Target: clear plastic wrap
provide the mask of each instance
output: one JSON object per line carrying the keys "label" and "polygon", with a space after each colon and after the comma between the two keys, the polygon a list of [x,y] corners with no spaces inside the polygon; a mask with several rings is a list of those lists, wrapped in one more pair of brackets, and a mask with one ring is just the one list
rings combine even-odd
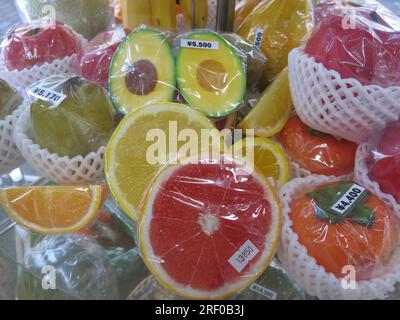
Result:
{"label": "clear plastic wrap", "polygon": [[113,22],[113,8],[110,0],[67,0],[16,0],[17,7],[19,10],[21,16],[27,21],[31,21],[43,17],[47,15],[64,23],[72,27],[77,32],[81,34],[87,39],[91,39],[99,33],[107,30],[107,29]]}
{"label": "clear plastic wrap", "polygon": [[247,64],[247,88],[253,91],[256,91],[261,78],[267,64],[267,60],[261,49],[250,43],[239,36],[233,33],[227,33],[221,35],[227,40],[234,46],[246,54]]}
{"label": "clear plastic wrap", "polygon": [[233,113],[236,109],[242,105],[246,91],[246,54],[241,50],[233,45],[218,34],[214,32],[206,30],[199,30],[181,34],[174,40],[174,48],[177,53],[176,70],[177,86],[181,94],[187,103],[192,107],[212,118],[221,118]]}
{"label": "clear plastic wrap", "polygon": [[272,259],[276,248],[280,228],[281,212],[273,187],[266,179],[243,163],[225,156],[217,156],[214,158],[188,159],[187,164],[171,165],[164,167],[154,179],[150,188],[142,203],[139,216],[139,246],[146,265],[159,282],[171,291],[181,297],[195,299],[212,299],[229,297],[245,289],[263,273]]}
{"label": "clear plastic wrap", "polygon": [[317,174],[329,176],[341,176],[351,174],[354,169],[355,158],[357,149],[357,144],[323,133],[306,126],[297,116],[293,116],[287,123],[278,137],[278,141],[283,145],[285,151],[289,156],[297,165],[313,174]]}
{"label": "clear plastic wrap", "polygon": [[261,48],[267,59],[267,67],[264,72],[262,79],[263,88],[269,85],[275,78],[288,64],[288,55],[291,50],[301,45],[307,40],[313,29],[313,12],[311,0],[263,0],[258,4],[244,20],[237,33],[246,40]]}
{"label": "clear plastic wrap", "polygon": [[311,295],[323,299],[384,299],[387,293],[394,290],[394,286],[400,279],[400,270],[399,265],[400,253],[398,243],[398,225],[393,212],[383,201],[363,187],[351,181],[338,181],[337,178],[312,175],[306,178],[293,180],[280,191],[283,206],[284,218],[279,256],[284,266],[299,284]]}
{"label": "clear plastic wrap", "polygon": [[115,107],[122,113],[126,114],[140,107],[157,102],[172,102],[175,96],[175,59],[168,38],[171,34],[162,32],[144,26],[140,26],[124,39],[116,51],[111,63],[109,74],[109,83],[110,95]]}
{"label": "clear plastic wrap", "polygon": [[383,130],[374,134],[372,139],[369,144],[370,158],[367,162],[369,165],[369,176],[371,180],[378,183],[382,192],[392,195],[396,199],[399,204],[400,202],[400,122],[396,122],[391,124]]}
{"label": "clear plastic wrap", "polygon": [[55,20],[53,25],[48,25],[48,21],[44,19],[39,19],[17,25],[10,29],[0,45],[1,53],[1,60],[5,67],[8,71],[29,69],[33,67],[60,60],[78,53],[81,48],[81,39],[72,31],[68,27]]}
{"label": "clear plastic wrap", "polygon": [[89,80],[97,83],[107,89],[108,89],[108,85],[109,71],[112,58],[122,40],[126,35],[125,30],[119,28],[101,33],[91,40],[87,45],[83,47],[78,56],[82,76]]}

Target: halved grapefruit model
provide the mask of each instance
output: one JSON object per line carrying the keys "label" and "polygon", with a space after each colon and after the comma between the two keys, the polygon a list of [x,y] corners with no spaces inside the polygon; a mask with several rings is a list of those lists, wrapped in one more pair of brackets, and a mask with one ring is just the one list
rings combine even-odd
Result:
{"label": "halved grapefruit model", "polygon": [[233,295],[249,286],[266,269],[274,255],[278,240],[281,223],[281,209],[275,191],[269,182],[260,174],[241,164],[236,160],[221,157],[213,160],[203,158],[195,164],[182,164],[166,166],[156,177],[139,211],[139,243],[145,263],[160,283],[179,296],[189,299],[222,299]]}

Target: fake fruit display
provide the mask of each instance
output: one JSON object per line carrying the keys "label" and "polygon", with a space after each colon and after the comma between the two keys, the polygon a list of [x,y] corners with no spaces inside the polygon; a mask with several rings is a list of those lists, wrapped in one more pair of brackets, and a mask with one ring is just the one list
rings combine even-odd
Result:
{"label": "fake fruit display", "polygon": [[203,158],[195,164],[177,165],[166,166],[155,178],[140,210],[139,231],[139,244],[145,263],[157,280],[174,293],[184,298],[197,299],[219,299],[231,296],[246,288],[262,274],[272,260],[277,244],[281,222],[281,209],[274,189],[263,176],[231,159],[223,158],[215,159]]}
{"label": "fake fruit display", "polygon": [[[187,42],[187,45],[181,46],[178,52],[176,67],[177,85],[182,95],[188,104],[194,108],[213,118],[223,117],[235,111],[243,101],[244,96],[246,92],[246,70],[242,59],[237,50],[218,34],[213,32],[202,31],[188,34],[181,41]],[[202,45],[207,45],[207,49],[203,48]]]}
{"label": "fake fruit display", "polygon": [[292,160],[303,168],[315,174],[340,176],[350,174],[354,169],[355,157],[358,145],[343,139],[338,139],[328,134],[323,133],[306,126],[297,116],[293,116],[288,122],[278,137],[278,141],[281,143],[285,150]]}
{"label": "fake fruit display", "polygon": [[96,185],[98,186],[73,186],[75,187],[59,186],[25,187],[21,188],[3,189],[0,190],[0,203],[8,214],[19,224],[34,232],[42,234],[64,234],[74,232],[82,228],[90,222],[96,215],[103,202],[106,190],[104,186]]}
{"label": "fake fruit display", "polygon": [[[299,242],[306,247],[308,255],[316,259],[317,264],[323,267],[327,272],[332,273],[338,278],[342,278],[347,273],[342,273],[343,267],[351,265],[355,268],[357,280],[367,280],[380,275],[389,259],[396,245],[398,238],[398,228],[395,218],[382,201],[375,196],[367,192],[361,195],[358,202],[353,198],[354,192],[349,195],[348,190],[352,188],[354,182],[338,182],[320,186],[313,191],[293,201],[290,206],[291,210],[290,217],[293,223],[292,228],[299,238]],[[352,209],[346,214],[342,215],[333,212],[329,209],[346,194],[346,209],[351,202]]]}
{"label": "fake fruit display", "polygon": [[300,46],[307,39],[313,28],[312,19],[312,6],[310,0],[263,0],[247,17],[243,22],[238,32],[240,36],[252,43],[258,43],[263,52],[266,56],[268,62],[262,80],[265,88],[288,64],[288,55],[291,50]]}
{"label": "fake fruit display", "polygon": [[[200,138],[203,130],[212,140],[212,145],[219,149],[222,137],[211,121],[202,114],[185,105],[172,103],[157,103],[136,110],[125,117],[113,134],[108,145],[105,160],[105,168],[107,181],[115,198],[126,213],[135,220],[137,219],[137,210],[142,198],[153,178],[160,168],[171,159],[175,159],[178,155],[184,156],[188,151],[192,155],[203,150],[203,146]],[[204,151],[209,152],[208,146],[204,146]]]}
{"label": "fake fruit display", "polygon": [[377,182],[384,193],[390,194],[396,198],[397,202],[400,202],[400,123],[397,122],[390,125],[378,135],[373,143],[371,153],[372,159],[369,175],[372,180]]}
{"label": "fake fruit display", "polygon": [[[119,299],[118,284],[115,270],[104,249],[95,242],[89,238],[72,234],[68,235],[48,236],[43,238],[37,245],[28,251],[25,255],[16,291],[19,300],[80,300],[84,299],[91,300],[97,299],[102,300]],[[43,270],[46,270],[46,266],[52,266],[56,272],[56,290],[46,290],[43,286]]]}
{"label": "fake fruit display", "polygon": [[375,11],[370,9],[360,8],[355,9],[354,26],[345,28],[343,26],[343,17],[339,15],[329,15],[322,22],[319,28],[309,40],[305,49],[306,53],[314,57],[316,61],[323,64],[327,69],[336,71],[340,74],[342,78],[353,78],[358,80],[363,85],[369,85],[373,84],[385,87],[400,85],[400,48],[399,41],[400,37],[399,18],[388,11]]}
{"label": "fake fruit display", "polygon": [[73,28],[77,32],[89,40],[107,29],[113,22],[113,11],[109,0],[67,0],[18,0],[17,2],[22,11],[25,15],[26,20],[38,19],[49,13],[50,17],[54,13],[58,20]]}
{"label": "fake fruit display", "polygon": [[55,26],[51,28],[44,28],[44,20],[36,20],[29,23],[25,23],[18,25],[9,31],[1,45],[1,51],[5,65],[8,70],[21,70],[46,63],[50,63],[58,59],[62,59],[77,53],[81,47],[80,41],[72,31],[59,22],[55,22]]}
{"label": "fake fruit display", "polygon": [[[208,14],[208,1],[200,0],[180,0],[180,3],[185,20],[186,24],[191,28],[204,28],[207,26]],[[193,9],[194,11],[194,21],[193,18]]]}
{"label": "fake fruit display", "polygon": [[246,116],[239,125],[240,128],[245,129],[250,129],[254,130],[254,135],[262,137],[270,137],[280,132],[288,120],[293,110],[293,105],[290,92],[288,73],[288,69],[286,67],[267,89],[263,93],[261,97],[256,104]]}
{"label": "fake fruit display", "polygon": [[239,30],[243,22],[247,17],[254,9],[259,3],[260,5],[260,0],[246,0],[242,1],[238,1],[235,8],[235,17],[234,22],[235,26],[235,30]]}
{"label": "fake fruit display", "polygon": [[235,143],[232,148],[233,154],[238,157],[242,157],[248,161],[248,163],[253,164],[256,169],[267,178],[272,178],[275,182],[276,187],[282,187],[289,179],[289,165],[283,150],[279,144],[271,140],[263,138],[258,137],[254,138],[246,138]]}
{"label": "fake fruit display", "polygon": [[66,96],[60,104],[55,106],[52,102],[47,101],[40,98],[35,98],[30,107],[31,119],[31,129],[30,135],[35,143],[48,150],[52,153],[55,153],[62,157],[65,156],[74,157],[80,155],[85,156],[106,144],[113,131],[115,126],[114,111],[113,107],[104,89],[97,85],[87,81],[82,78],[76,77],[65,79],[58,77],[45,79],[42,85]]}
{"label": "fake fruit display", "polygon": [[5,119],[8,115],[10,115],[21,105],[22,101],[22,97],[5,81],[1,79],[0,80],[0,121]]}
{"label": "fake fruit display", "polygon": [[123,113],[128,113],[142,106],[157,102],[168,102],[173,100],[175,92],[175,65],[173,52],[165,36],[156,30],[148,29],[140,29],[133,32],[121,43],[114,56],[111,64],[109,76],[109,87],[112,100],[116,108]]}
{"label": "fake fruit display", "polygon": [[94,38],[84,47],[82,49],[79,54],[80,67],[82,76],[86,79],[97,83],[105,88],[108,88],[109,71],[112,58],[125,35],[125,31],[121,29],[117,29],[109,31],[101,33]]}

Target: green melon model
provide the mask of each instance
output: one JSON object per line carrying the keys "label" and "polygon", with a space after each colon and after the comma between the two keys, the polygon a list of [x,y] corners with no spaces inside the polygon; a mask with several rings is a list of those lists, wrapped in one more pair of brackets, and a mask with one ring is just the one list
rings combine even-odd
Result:
{"label": "green melon model", "polygon": [[[212,118],[217,118],[227,116],[236,110],[241,104],[245,95],[246,89],[246,69],[238,50],[228,43],[224,38],[213,32],[195,32],[183,37],[187,45],[181,47],[178,53],[176,70],[177,76],[177,83],[181,94],[189,105]],[[208,49],[203,48],[208,45]]]}
{"label": "green melon model", "polygon": [[8,83],[1,79],[0,80],[0,120],[4,120],[7,116],[12,114],[21,104],[22,102],[22,98]]}
{"label": "green melon model", "polygon": [[109,82],[110,94],[115,107],[121,112],[126,114],[138,108],[151,103],[160,102],[169,102],[173,100],[175,92],[175,64],[172,50],[165,36],[156,30],[148,29],[140,29],[131,33],[121,44],[114,55],[111,65],[109,75]]}

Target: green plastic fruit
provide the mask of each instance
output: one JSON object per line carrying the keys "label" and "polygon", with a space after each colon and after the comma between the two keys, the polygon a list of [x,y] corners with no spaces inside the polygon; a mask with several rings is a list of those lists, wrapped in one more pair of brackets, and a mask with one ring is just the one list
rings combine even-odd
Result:
{"label": "green plastic fruit", "polygon": [[175,90],[175,65],[173,53],[169,43],[165,36],[156,30],[150,29],[140,29],[131,33],[120,45],[114,55],[111,65],[109,75],[109,82],[110,94],[113,102],[117,109],[125,114],[145,105],[158,102],[169,102],[173,101]]}
{"label": "green plastic fruit", "polygon": [[31,104],[31,136],[33,140],[43,148],[48,149],[51,153],[55,153],[61,156],[67,156],[72,157],[80,155],[85,156],[91,152],[95,152],[100,147],[106,145],[115,127],[115,113],[111,102],[107,96],[105,90],[96,84],[87,81],[80,77],[76,77],[61,81],[58,76],[46,80],[47,84],[41,85],[68,96],[57,107],[51,103],[38,98]]}
{"label": "green plastic fruit", "polygon": [[21,105],[22,101],[22,97],[12,88],[8,84],[8,83],[1,79],[0,80],[0,120],[4,120],[7,116],[11,114]]}

